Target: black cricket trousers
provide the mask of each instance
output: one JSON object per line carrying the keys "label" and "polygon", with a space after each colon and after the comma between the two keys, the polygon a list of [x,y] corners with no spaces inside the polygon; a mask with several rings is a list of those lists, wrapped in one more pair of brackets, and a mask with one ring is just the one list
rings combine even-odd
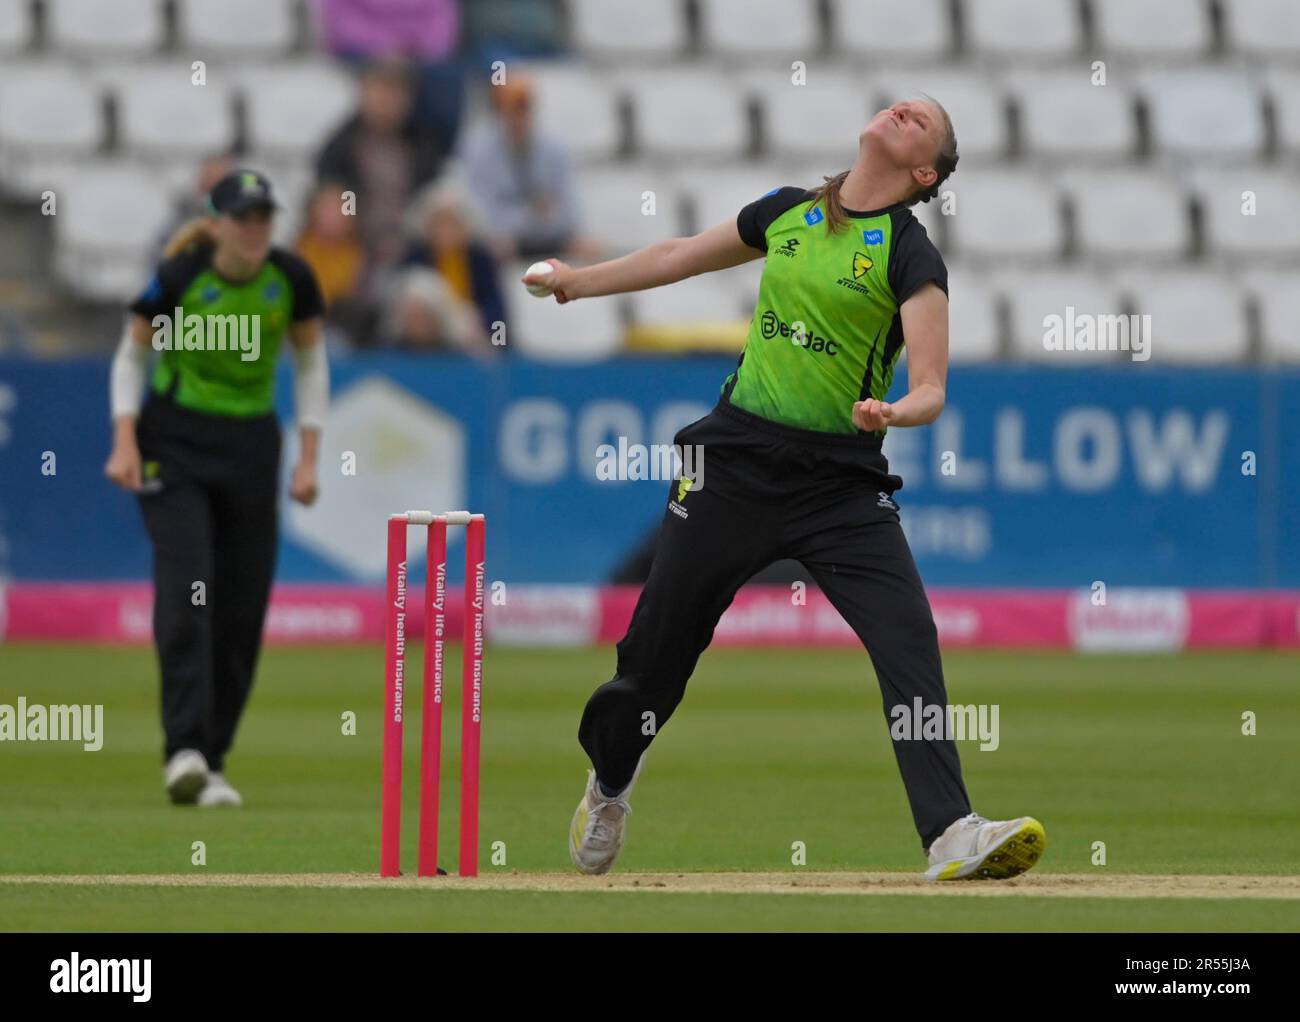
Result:
{"label": "black cricket trousers", "polygon": [[145,468],[144,490],[138,498],[153,548],[154,634],[161,674],[164,761],[181,748],[202,751],[212,770],[221,772],[252,687],[277,554],[277,501],[281,432],[274,413],[251,418],[215,415],[189,410],[160,395],[151,395],[140,415],[136,432]]}
{"label": "black cricket trousers", "polygon": [[[653,712],[657,732],[683,698],[687,682],[719,619],[742,584],[773,561],[789,557],[800,561],[867,648],[879,681],[887,722],[890,706],[947,703],[936,629],[930,607],[890,495],[903,481],[889,474],[877,438],[860,434],[841,437],[793,429],[736,408],[724,397],[712,413],[679,431],[673,442],[702,450],[703,486],[684,491],[673,481],[650,572],[625,637],[618,643],[616,677],[598,688],[585,706],[578,736],[600,780],[609,791],[626,787],[653,735],[643,734],[643,713]],[[894,740],[894,751],[924,849],[953,822],[971,811],[953,740]]]}

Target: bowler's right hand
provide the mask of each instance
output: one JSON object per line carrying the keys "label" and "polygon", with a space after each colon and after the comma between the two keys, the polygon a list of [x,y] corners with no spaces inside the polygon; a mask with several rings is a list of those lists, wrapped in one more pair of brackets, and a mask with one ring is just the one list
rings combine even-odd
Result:
{"label": "bowler's right hand", "polygon": [[553,266],[553,272],[549,274],[524,274],[520,281],[526,285],[543,284],[549,285],[558,304],[564,304],[574,299],[567,290],[573,283],[574,268],[556,258],[543,260]]}

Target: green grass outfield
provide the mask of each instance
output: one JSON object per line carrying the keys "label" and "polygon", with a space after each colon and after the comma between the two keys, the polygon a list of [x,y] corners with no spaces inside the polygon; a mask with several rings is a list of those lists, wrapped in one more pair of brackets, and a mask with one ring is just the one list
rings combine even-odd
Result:
{"label": "green grass outfield", "polygon": [[[587,886],[476,889],[455,879],[410,883],[296,883],[299,875],[377,872],[382,662],[379,646],[269,650],[227,774],[246,797],[244,810],[220,812],[170,807],[161,792],[156,666],[151,649],[0,645],[0,703],[103,703],[104,749],[53,743],[0,742],[0,927],[17,930],[453,930],[666,930],[1300,930],[1300,891],[1266,879],[1295,876],[1300,837],[1294,798],[1300,787],[1300,698],[1295,657],[1261,653],[1085,657],[1066,654],[951,653],[946,659],[951,701],[1000,706],[1000,749],[959,745],[975,809],[991,817],[1036,814],[1048,829],[1048,852],[1039,868],[997,895],[981,896],[975,885],[845,892],[858,875],[920,870],[924,864],[896,768],[874,676],[865,655],[846,651],[716,650],[706,653],[681,708],[656,741],[637,791],[619,874],[743,873],[793,885],[805,874],[843,873],[844,885],[805,893],[732,888],[612,887],[603,878],[578,878]],[[613,669],[612,649],[560,651],[489,648],[485,668],[481,887],[572,875],[565,835],[587,768],[575,734],[584,699]],[[445,724],[443,863],[455,865],[459,650],[451,650]],[[417,785],[419,648],[409,649],[405,868],[413,872]],[[1186,897],[1159,878],[1182,875],[1257,877],[1244,895]],[[1138,875],[1121,897],[1100,896],[1088,883]],[[1258,735],[1240,734],[1244,711],[1256,713]],[[1093,842],[1106,842],[1107,865],[1092,865]],[[122,874],[166,875],[173,882],[127,881]],[[279,875],[244,886],[228,874]],[[207,865],[192,865],[194,842],[203,842]],[[795,842],[806,848],[806,866],[791,865]],[[356,713],[356,736],[342,734],[346,713]]]}

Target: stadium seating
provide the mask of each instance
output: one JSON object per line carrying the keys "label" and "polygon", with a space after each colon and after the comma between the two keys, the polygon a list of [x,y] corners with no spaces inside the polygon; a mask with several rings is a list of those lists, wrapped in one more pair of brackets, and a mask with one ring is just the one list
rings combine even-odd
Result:
{"label": "stadium seating", "polygon": [[773,56],[788,60],[808,58],[821,50],[821,35],[816,0],[701,0],[701,42],[706,49],[723,56],[753,58]]}
{"label": "stadium seating", "polygon": [[1293,59],[1300,50],[1300,6],[1292,0],[1234,0],[1223,7],[1227,43],[1230,49],[1248,56]]}
{"label": "stadium seating", "polygon": [[1075,54],[1082,45],[1082,29],[1077,17],[1078,5],[1072,0],[965,0],[962,7],[970,44],[975,51],[985,56],[1041,62],[1053,62]]}
{"label": "stadium seating", "polygon": [[[905,5],[889,0],[831,0],[831,45],[834,52],[853,59],[865,58],[875,62],[908,60],[926,62],[942,58],[950,52],[956,40],[947,0],[910,0]],[[887,48],[880,47],[882,38],[889,41]]]}
{"label": "stadium seating", "polygon": [[295,4],[290,0],[177,0],[177,21],[181,47],[194,49],[197,53],[219,55],[231,59],[264,59],[279,56],[291,50],[296,41]]}
{"label": "stadium seating", "polygon": [[22,3],[0,3],[0,54],[10,54],[20,51],[30,43],[34,29],[33,12],[30,5]]}
{"label": "stadium seating", "polygon": [[648,4],[641,0],[569,0],[573,41],[579,52],[597,59],[614,60],[627,58],[668,60],[682,54],[688,43],[688,31],[684,5],[676,2]]}
{"label": "stadium seating", "polygon": [[1144,171],[1111,170],[1067,174],[1065,179],[1074,209],[1075,238],[1081,255],[1109,261],[1128,258],[1147,262],[1153,259],[1169,260],[1188,257],[1191,253],[1192,235],[1187,194],[1174,179]]}
{"label": "stadium seating", "polygon": [[1209,5],[1203,0],[1092,0],[1097,39],[1104,51],[1126,57],[1194,57],[1208,53],[1212,41]]}
{"label": "stadium seating", "polygon": [[618,168],[587,168],[580,173],[578,190],[585,220],[615,252],[621,254],[666,238],[680,236],[683,232],[678,186],[671,176],[644,164],[634,170]]}
{"label": "stadium seating", "polygon": [[[1041,357],[1041,309],[1014,280],[1028,272],[1054,302],[1074,286],[1089,300],[1169,307],[1204,283],[1234,296],[1203,318],[1189,315],[1186,341],[1165,338],[1156,355],[1195,361],[1213,352],[1296,360],[1300,321],[1284,283],[1300,259],[1300,193],[1295,184],[1300,137],[1300,3],[1289,0],[820,0],[564,0],[571,57],[511,60],[507,70],[535,79],[537,129],[564,142],[575,158],[586,232],[615,254],[732,219],[743,205],[780,184],[810,187],[851,164],[862,127],[882,105],[925,92],[943,102],[953,118],[962,160],[947,203],[933,202],[914,210],[953,267],[953,358]],[[245,160],[272,173],[284,206],[276,238],[289,242],[297,229],[319,146],[356,107],[356,83],[343,66],[313,49],[309,0],[26,0],[0,4],[0,195],[25,202],[74,186],[79,210],[97,200],[138,201],[152,246],[152,215],[192,188],[198,158],[241,141]],[[137,265],[120,271],[130,287],[114,297],[99,238],[117,210],[81,230],[61,224],[54,237],[59,274],[92,295],[120,300],[139,283]],[[640,296],[577,314],[620,331],[622,319],[661,325],[675,312],[696,317],[709,303],[700,284],[655,301]],[[720,305],[756,291],[760,260],[715,283]],[[523,344],[536,352],[547,348],[544,302],[525,305]],[[551,338],[565,355],[614,351],[619,337],[576,341],[567,333]],[[487,90],[473,91],[466,128],[486,115]],[[128,229],[119,266],[149,248]],[[92,167],[108,167],[108,183],[98,190],[83,179]],[[191,84],[191,61],[206,61],[206,85]],[[655,191],[658,212],[642,216],[642,192]],[[144,168],[148,189],[129,185],[130,168]],[[1106,84],[1094,84],[1094,60],[1106,62]],[[1255,215],[1243,214],[1242,192],[1254,193]]]}
{"label": "stadium seating", "polygon": [[106,123],[102,109],[102,96],[97,86],[76,71],[61,64],[34,63],[5,67],[0,82],[0,178],[7,193],[33,199],[45,189],[44,169],[54,162],[87,157],[101,145],[106,135]]}
{"label": "stadium seating", "polygon": [[139,291],[147,280],[147,259],[172,213],[164,189],[140,165],[86,163],[67,179],[59,215],[54,218],[57,246],[56,271],[61,281],[81,297],[103,301],[120,300]]}
{"label": "stadium seating", "polygon": [[56,50],[100,59],[148,54],[160,50],[165,37],[164,9],[159,0],[45,0],[46,28],[49,44]]}
{"label": "stadium seating", "polygon": [[1261,356],[1269,361],[1300,364],[1300,332],[1296,329],[1300,320],[1300,289],[1295,285],[1296,273],[1276,270],[1262,270],[1250,274],[1245,278],[1244,285],[1257,310],[1261,336]]}

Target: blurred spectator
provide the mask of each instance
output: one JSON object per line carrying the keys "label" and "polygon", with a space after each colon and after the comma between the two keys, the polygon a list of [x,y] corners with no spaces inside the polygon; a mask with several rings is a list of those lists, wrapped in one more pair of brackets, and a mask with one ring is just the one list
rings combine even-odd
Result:
{"label": "blurred spectator", "polygon": [[440,274],[426,267],[413,267],[404,271],[396,280],[385,334],[385,346],[421,352],[455,351],[480,357],[488,357],[495,353],[473,304],[457,295]]}
{"label": "blurred spectator", "polygon": [[457,0],[318,0],[321,32],[327,50],[347,60],[371,60],[406,56],[413,64],[414,96],[413,118],[434,136],[439,152],[451,152],[457,140],[464,103],[464,69],[456,54],[461,19]]}
{"label": "blurred spectator", "polygon": [[481,228],[478,214],[468,193],[458,183],[443,181],[431,187],[419,208],[420,238],[407,249],[406,263],[435,269],[455,295],[474,304],[485,331],[491,334],[495,323],[505,323],[505,303],[500,284],[497,262],[491,251],[480,239]]}
{"label": "blurred spectator", "polygon": [[200,163],[193,190],[184,196],[176,203],[172,219],[158,237],[156,246],[155,261],[162,259],[162,253],[167,241],[181,225],[199,217],[208,216],[211,212],[208,206],[208,194],[216,183],[236,168],[233,153],[219,153],[207,156]]}
{"label": "blurred spectator", "polygon": [[325,303],[327,323],[345,332],[353,343],[364,346],[373,327],[372,305],[362,298],[364,251],[358,236],[356,217],[345,213],[339,183],[327,183],[319,186],[308,200],[303,228],[295,243],[295,248],[315,273]]}
{"label": "blurred spectator", "polygon": [[359,233],[371,270],[395,266],[402,256],[402,232],[404,213],[412,194],[437,174],[442,156],[429,132],[416,128],[410,118],[412,97],[405,64],[387,59],[367,66],[361,73],[359,111],[343,125],[327,143],[317,159],[317,180],[336,182],[356,193]]}
{"label": "blurred spectator", "polygon": [[486,211],[494,236],[494,244],[502,258],[532,258],[564,255],[589,259],[599,254],[599,246],[579,234],[579,211],[572,163],[560,142],[536,133],[532,124],[533,86],[527,77],[513,73],[507,82],[489,89],[496,115],[469,135],[462,153],[464,176],[481,208]]}

